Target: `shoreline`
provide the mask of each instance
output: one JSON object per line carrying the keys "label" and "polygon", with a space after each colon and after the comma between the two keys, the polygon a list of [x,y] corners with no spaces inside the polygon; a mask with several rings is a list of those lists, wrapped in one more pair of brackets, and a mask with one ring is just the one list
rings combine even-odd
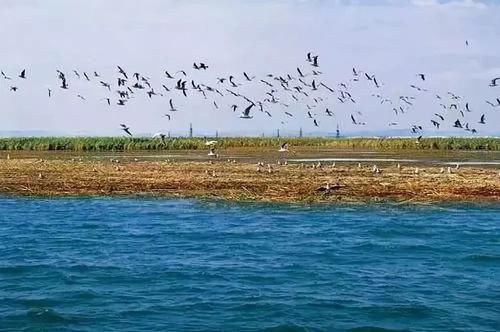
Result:
{"label": "shoreline", "polygon": [[272,164],[269,169],[266,163],[258,172],[256,162],[201,159],[197,161],[102,160],[26,158],[28,159],[0,159],[0,193],[27,196],[58,197],[81,196],[132,196],[216,199],[235,201],[304,203],[364,203],[377,202],[414,203],[465,202],[500,202],[500,175],[498,169],[489,167],[466,166],[443,173],[443,167],[432,165],[403,165],[399,169],[395,163],[383,163],[377,173],[372,172],[372,163],[364,163],[360,169],[357,163],[322,163],[319,168],[317,163],[291,163],[287,165]]}

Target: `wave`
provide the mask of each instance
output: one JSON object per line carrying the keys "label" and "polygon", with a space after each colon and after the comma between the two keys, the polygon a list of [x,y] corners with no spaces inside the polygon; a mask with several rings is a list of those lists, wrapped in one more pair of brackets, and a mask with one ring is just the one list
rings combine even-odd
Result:
{"label": "wave", "polygon": [[272,327],[259,330],[261,332],[322,332],[322,330],[305,327],[296,325],[295,325],[286,324],[273,327]]}
{"label": "wave", "polygon": [[490,255],[478,254],[474,254],[472,255],[468,255],[462,258],[462,260],[483,263],[500,263],[500,256],[498,255]]}
{"label": "wave", "polygon": [[347,331],[352,332],[410,332],[410,330],[391,329],[378,327],[368,326],[364,326],[366,327],[358,327],[347,330]]}

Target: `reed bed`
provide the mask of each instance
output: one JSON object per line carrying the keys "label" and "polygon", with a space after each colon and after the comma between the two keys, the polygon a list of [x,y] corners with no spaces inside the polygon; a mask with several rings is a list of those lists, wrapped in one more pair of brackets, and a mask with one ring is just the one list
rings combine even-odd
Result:
{"label": "reed bed", "polygon": [[[135,161],[123,162],[79,160],[47,160],[32,158],[34,159],[13,159],[0,161],[0,192],[30,195],[121,195],[138,194],[192,197],[213,197],[234,200],[273,201],[296,202],[300,201],[317,202],[355,201],[359,202],[385,200],[426,202],[433,201],[500,201],[500,176],[495,169],[465,167],[443,174],[437,166],[421,167],[416,175],[413,166],[405,166],[400,169],[393,165],[382,168],[380,174],[374,174],[368,164],[359,169],[357,164],[323,165],[319,168],[313,168],[312,164],[306,165],[273,165],[271,173],[265,168],[259,173],[254,163],[237,163],[225,161],[201,161],[197,162],[175,161]],[[316,190],[327,183],[339,187],[328,192]]]}
{"label": "reed bed", "polygon": [[[495,151],[500,151],[500,138],[467,138],[457,137],[435,138],[424,138],[418,142],[415,138],[345,138],[311,137],[302,138],[292,137],[276,138],[236,137],[217,138],[219,148],[251,148],[276,147],[287,141],[292,147],[320,147],[344,149],[398,150],[465,150],[474,151],[478,150]],[[0,138],[0,150],[47,151],[101,152],[122,151],[185,150],[193,150],[206,149],[204,138],[168,138],[163,141],[159,139],[147,138],[103,137],[14,137],[12,138]]]}

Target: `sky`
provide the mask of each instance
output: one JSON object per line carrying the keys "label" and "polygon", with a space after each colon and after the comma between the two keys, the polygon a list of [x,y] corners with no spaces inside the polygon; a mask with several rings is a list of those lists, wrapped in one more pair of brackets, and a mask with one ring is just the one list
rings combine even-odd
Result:
{"label": "sky", "polygon": [[[500,5],[497,1],[461,0],[257,0],[253,1],[237,0],[116,0],[1,0],[0,5],[2,47],[0,67],[12,80],[0,80],[0,134],[39,132],[43,134],[92,135],[122,135],[119,124],[125,123],[138,135],[169,131],[173,134],[186,134],[190,123],[198,135],[211,133],[256,135],[274,133],[278,128],[283,133],[297,133],[300,127],[306,133],[330,134],[339,125],[342,133],[380,135],[391,133],[410,135],[411,125],[422,125],[424,135],[466,135],[470,133],[451,127],[457,118],[477,129],[479,135],[499,135],[500,107],[492,108],[484,101],[500,98],[500,87],[488,87],[491,79],[500,76]],[[160,92],[162,83],[172,88],[175,82],[166,78],[162,72],[186,69],[189,78],[222,90],[230,86],[218,84],[216,78],[234,75],[237,82],[244,83],[243,71],[263,79],[268,74],[297,76],[296,67],[307,73],[306,81],[314,79],[338,90],[341,82],[346,83],[356,102],[339,103],[336,96],[323,89],[313,93],[324,100],[316,104],[310,99],[295,103],[282,91],[275,93],[283,104],[265,104],[272,117],[253,109],[254,119],[242,119],[229,108],[234,103],[246,108],[247,102],[227,96],[223,98],[209,93],[207,100],[197,91],[189,91],[188,99],[175,91],[151,98],[141,91],[123,107],[117,106],[115,96],[110,107],[104,99],[111,94],[94,79],[90,82],[77,78],[71,71],[99,72],[102,80],[116,84],[118,64],[130,73],[138,72],[149,78],[156,92]],[[257,81],[237,87],[239,92],[255,100],[263,100],[269,90]],[[439,103],[451,104],[448,91],[460,96],[459,109],[468,102],[472,111],[463,117],[456,111],[442,109]],[[352,67],[375,76],[381,85],[378,89],[367,79],[352,82]],[[404,114],[396,115],[392,108],[400,106],[399,96],[414,96],[413,106]],[[315,77],[310,74],[313,68],[306,61],[307,51],[318,55],[322,75]],[[70,90],[60,90],[56,70],[66,72]],[[446,119],[438,131],[430,123],[435,113],[444,114]],[[205,71],[192,70],[192,62],[205,62],[210,68]],[[162,115],[169,112],[170,97],[180,111],[171,113],[171,121]],[[394,102],[383,104],[371,94],[378,94]],[[307,115],[308,105],[313,107],[310,112],[320,125],[316,126]],[[25,81],[16,76],[25,68],[28,77]],[[350,117],[351,113],[365,126],[354,125]],[[482,113],[486,115],[486,125],[477,124]],[[417,91],[409,85],[413,84],[429,91]],[[325,116],[326,107],[334,113],[333,117]],[[418,73],[426,73],[425,83],[418,77]],[[10,91],[10,86],[18,86],[18,92]],[[443,97],[442,101],[436,100],[435,93]],[[285,111],[292,113],[294,118],[284,115]],[[53,91],[50,99],[47,94],[49,88]],[[78,99],[78,93],[87,100]]]}

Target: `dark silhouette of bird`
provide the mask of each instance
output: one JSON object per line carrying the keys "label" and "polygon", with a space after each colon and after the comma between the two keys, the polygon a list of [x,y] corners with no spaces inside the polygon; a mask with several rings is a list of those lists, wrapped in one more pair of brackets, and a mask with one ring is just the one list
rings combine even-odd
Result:
{"label": "dark silhouette of bird", "polygon": [[419,73],[421,74],[417,74],[422,80],[423,81],[427,80],[426,79],[425,74]]}
{"label": "dark silhouette of bird", "polygon": [[316,119],[313,119],[313,122],[314,126],[319,127],[319,125]]}
{"label": "dark silhouette of bird", "polygon": [[[498,82],[500,81],[500,77],[496,78],[492,79],[492,80],[490,84],[491,87],[495,87],[498,86]],[[3,72],[2,73],[3,75]],[[5,75],[4,76],[5,78]]]}
{"label": "dark silhouette of bird", "polygon": [[485,114],[482,114],[479,122],[477,123],[481,124],[485,124]]}
{"label": "dark silhouette of bird", "polygon": [[19,88],[15,86],[11,86],[10,89],[10,91],[16,92],[18,89]]}
{"label": "dark silhouette of bird", "polygon": [[109,91],[111,91],[111,89],[110,84],[103,81],[100,81],[100,84],[104,87],[108,88]]}
{"label": "dark silhouette of bird", "polygon": [[458,118],[454,123],[453,127],[458,128],[463,128],[463,127],[460,121],[459,120]]}
{"label": "dark silhouette of bird", "polygon": [[133,136],[131,132],[130,131],[130,127],[129,127],[124,124],[120,124],[122,130],[131,137]]}
{"label": "dark silhouette of bird", "polygon": [[254,79],[255,77],[254,75],[251,79],[249,76],[246,72],[243,72],[243,74],[247,81],[252,81],[253,77]]}
{"label": "dark silhouette of bird", "polygon": [[254,117],[250,115],[250,110],[256,105],[252,103],[241,113],[240,118],[249,119],[250,119]]}
{"label": "dark silhouette of bird", "polygon": [[52,92],[52,90],[51,89],[47,89],[48,91],[48,96],[50,99]]}
{"label": "dark silhouette of bird", "polygon": [[26,79],[26,71],[27,70],[23,69],[20,74],[19,77],[23,79]]}
{"label": "dark silhouette of bird", "polygon": [[431,120],[432,125],[438,129],[439,129],[440,125],[440,123],[434,120]]}
{"label": "dark silhouette of bird", "polygon": [[304,77],[304,76],[301,70],[299,70],[301,69],[297,67],[297,72],[298,72],[300,77]]}
{"label": "dark silhouette of bird", "polygon": [[165,71],[165,74],[168,79],[173,79],[174,77],[167,71]]}
{"label": "dark silhouette of bird", "polygon": [[436,113],[434,115],[438,117],[443,121],[444,121],[444,117],[440,114]]}
{"label": "dark silhouette of bird", "polygon": [[173,105],[173,101],[171,98],[169,101],[170,109],[170,111],[175,112],[173,111],[178,111]]}
{"label": "dark silhouette of bird", "polygon": [[7,80],[11,80],[12,79],[8,76],[2,71],[0,71],[1,74],[3,78]]}
{"label": "dark silhouette of bird", "polygon": [[126,79],[128,79],[128,77],[125,71],[119,66],[117,66],[119,73],[123,75],[125,78]]}
{"label": "dark silhouette of bird", "polygon": [[312,59],[312,66],[317,67],[319,67],[318,62],[318,56],[316,55],[317,56],[313,56]]}

